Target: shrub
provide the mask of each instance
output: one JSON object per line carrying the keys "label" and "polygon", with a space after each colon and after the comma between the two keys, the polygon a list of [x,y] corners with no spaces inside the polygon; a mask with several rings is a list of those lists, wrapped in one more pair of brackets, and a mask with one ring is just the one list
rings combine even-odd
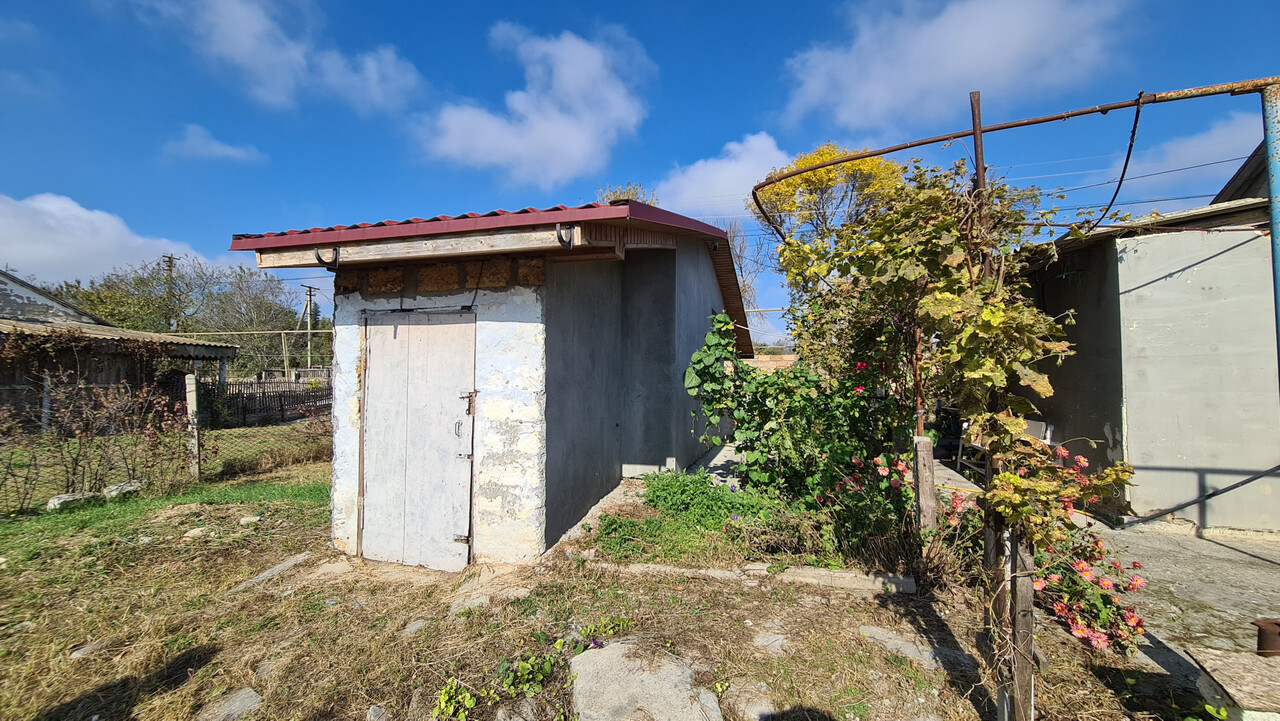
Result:
{"label": "shrub", "polygon": [[1055,542],[1036,555],[1039,574],[1033,581],[1038,604],[1047,609],[1076,636],[1097,649],[1114,648],[1130,655],[1136,651],[1138,639],[1145,633],[1143,619],[1138,616],[1133,606],[1124,602],[1123,594],[1145,587],[1146,579],[1130,571],[1141,570],[1141,564],[1133,561],[1127,570],[1114,550],[1108,548],[1104,540],[1090,530],[1071,527],[1063,539]]}
{"label": "shrub", "polygon": [[[870,381],[828,378],[801,364],[767,373],[739,361],[734,352],[733,324],[726,314],[714,316],[704,347],[694,354],[684,380],[687,391],[699,399],[708,429],[703,439],[717,445],[727,441],[735,444],[743,461],[737,468],[753,487],[783,492],[794,498],[810,498],[818,492],[833,487],[844,475],[833,460],[881,452],[893,429],[892,401],[877,397]],[[723,437],[718,430],[725,422],[733,425]],[[859,372],[870,373],[865,362]]]}

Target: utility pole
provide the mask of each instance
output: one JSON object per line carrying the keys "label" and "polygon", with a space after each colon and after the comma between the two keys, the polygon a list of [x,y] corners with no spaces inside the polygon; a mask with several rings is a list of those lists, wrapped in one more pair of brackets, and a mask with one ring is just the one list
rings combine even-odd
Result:
{"label": "utility pole", "polygon": [[165,297],[165,327],[166,331],[175,330],[174,317],[173,280],[176,261],[176,257],[171,254],[163,254],[162,261],[166,270]]}
{"label": "utility pole", "polygon": [[302,287],[306,289],[307,297],[306,303],[304,311],[306,317],[307,331],[307,367],[309,370],[312,366],[312,328],[313,300],[314,294],[318,288],[303,284]]}

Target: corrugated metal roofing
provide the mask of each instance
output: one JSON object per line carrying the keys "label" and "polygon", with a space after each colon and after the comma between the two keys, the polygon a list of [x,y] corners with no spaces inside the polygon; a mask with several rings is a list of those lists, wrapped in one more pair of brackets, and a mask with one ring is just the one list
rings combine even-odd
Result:
{"label": "corrugated metal roofing", "polygon": [[530,207],[515,211],[495,210],[484,213],[468,213],[420,218],[308,228],[256,234],[237,234],[232,236],[231,250],[252,250],[298,246],[325,245],[344,242],[476,232],[489,230],[553,226],[558,223],[601,221],[630,221],[657,226],[679,233],[699,233],[719,239],[728,238],[724,230],[679,214],[632,200],[623,200],[607,204],[593,203],[576,206],[559,205],[541,209]]}
{"label": "corrugated metal roofing", "polygon": [[231,344],[185,338],[176,336],[131,330],[104,325],[64,321],[43,322],[0,318],[0,334],[15,333],[47,333],[55,331],[67,331],[76,332],[90,338],[104,340],[136,340],[163,343],[173,347],[172,357],[198,359],[227,358],[234,357],[238,346]]}

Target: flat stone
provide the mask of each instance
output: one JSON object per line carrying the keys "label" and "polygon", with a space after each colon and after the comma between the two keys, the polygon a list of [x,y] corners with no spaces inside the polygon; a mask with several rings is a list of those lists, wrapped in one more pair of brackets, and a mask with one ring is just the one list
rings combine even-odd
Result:
{"label": "flat stone", "polygon": [[1194,649],[1189,653],[1204,672],[1203,680],[1209,689],[1216,691],[1220,689],[1229,698],[1233,705],[1244,711],[1259,714],[1265,713],[1280,715],[1280,685],[1276,682],[1280,675],[1280,657],[1265,657],[1245,652],[1227,652],[1209,649]]}
{"label": "flat stone", "polygon": [[977,663],[965,651],[932,646],[922,639],[910,638],[882,628],[864,625],[859,627],[859,633],[875,641],[890,651],[915,661],[928,670],[936,670],[941,667],[973,667]]}
{"label": "flat stone", "polygon": [[765,563],[750,563],[745,565],[744,565],[742,569],[746,574],[756,576],[767,576],[768,572],[769,564]]}
{"label": "flat stone", "polygon": [[541,717],[537,703],[531,699],[525,698],[511,705],[500,708],[495,715],[495,721],[538,721]]}
{"label": "flat stone", "polygon": [[236,593],[269,580],[291,569],[304,561],[312,555],[308,552],[304,552],[291,557],[271,568],[232,588],[228,593]]}
{"label": "flat stone", "polygon": [[448,613],[449,618],[453,618],[463,611],[482,607],[489,604],[491,598],[489,594],[476,594],[461,598],[451,603]]}
{"label": "flat stone", "polygon": [[340,603],[340,599],[336,598],[328,598],[324,600],[325,607],[334,607]]}
{"label": "flat stone", "polygon": [[8,630],[11,635],[16,635],[28,632],[34,628],[34,624],[30,621],[23,621],[12,626]]}
{"label": "flat stone", "polygon": [[278,662],[273,660],[263,660],[255,667],[254,674],[255,678],[262,679],[268,678],[276,669]]}
{"label": "flat stone", "polygon": [[770,687],[766,684],[762,682],[754,684],[734,685],[725,692],[721,703],[724,709],[734,711],[744,721],[771,721],[776,718],[777,710],[772,700],[772,693]]}
{"label": "flat stone", "polygon": [[400,631],[399,636],[401,639],[411,636],[426,627],[427,621],[423,619],[415,619],[410,622]]}
{"label": "flat stone", "polygon": [[136,494],[144,489],[144,482],[140,480],[131,480],[120,483],[107,486],[102,490],[102,495],[105,499],[110,500],[117,498]]}
{"label": "flat stone", "polygon": [[261,516],[247,516],[239,519],[238,523],[242,526],[256,524],[262,520]]}
{"label": "flat stone", "polygon": [[570,660],[570,671],[575,678],[573,684],[573,700],[580,721],[688,721],[695,718],[704,721],[724,721],[717,698],[709,689],[693,687],[693,670],[687,663],[669,654],[659,654],[656,658],[632,657],[634,646],[620,642],[582,653]]}
{"label": "flat stone", "polygon": [[193,721],[234,721],[244,716],[257,708],[262,702],[261,696],[250,688],[242,688],[224,695],[206,705],[196,714]]}
{"label": "flat stone", "polygon": [[151,536],[140,536],[138,539],[139,544],[144,545],[150,543],[155,539]]}
{"label": "flat stone", "polygon": [[406,721],[433,721],[434,709],[437,702],[436,694],[425,686],[414,689],[406,714]]}
{"label": "flat stone", "polygon": [[769,632],[763,632],[756,634],[752,643],[758,648],[764,651],[771,656],[780,656],[785,655],[785,651],[788,641],[787,637],[781,634]]}
{"label": "flat stone", "polygon": [[846,590],[879,592],[885,590],[904,593],[916,593],[916,585],[913,578],[896,574],[867,574],[855,571],[844,571],[807,567],[787,568],[775,576],[779,580],[786,582],[798,582],[821,586]]}
{"label": "flat stone", "polygon": [[46,503],[46,510],[51,511],[67,510],[101,498],[100,494],[94,493],[72,493],[52,496]]}
{"label": "flat stone", "polygon": [[88,657],[107,647],[108,643],[105,639],[91,642],[71,652],[70,658],[74,660],[80,660]]}
{"label": "flat stone", "polygon": [[390,716],[388,712],[380,706],[373,705],[368,708],[366,715],[366,721],[390,721]]}
{"label": "flat stone", "polygon": [[200,537],[206,534],[208,531],[207,527],[197,527],[187,531],[182,537],[190,539]]}

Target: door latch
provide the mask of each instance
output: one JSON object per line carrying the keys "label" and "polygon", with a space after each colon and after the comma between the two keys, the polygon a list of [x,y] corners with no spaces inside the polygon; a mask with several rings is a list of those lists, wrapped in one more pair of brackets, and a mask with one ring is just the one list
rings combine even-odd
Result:
{"label": "door latch", "polygon": [[470,544],[470,535],[455,535],[453,540],[456,543]]}
{"label": "door latch", "polygon": [[467,401],[467,406],[466,415],[474,415],[475,399],[478,391],[472,391],[468,393],[460,396],[459,398]]}

